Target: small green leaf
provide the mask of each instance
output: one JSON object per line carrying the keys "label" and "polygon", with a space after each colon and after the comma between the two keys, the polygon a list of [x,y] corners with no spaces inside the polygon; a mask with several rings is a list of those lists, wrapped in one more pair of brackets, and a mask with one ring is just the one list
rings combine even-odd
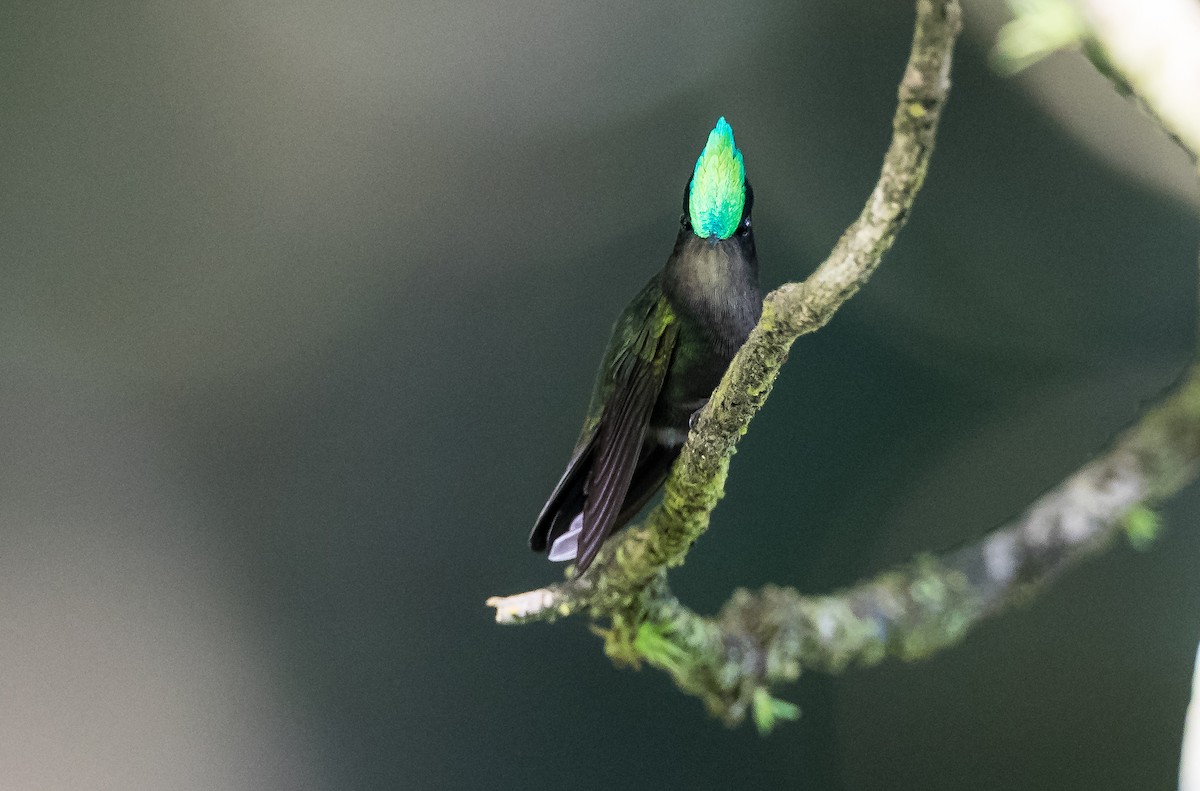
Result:
{"label": "small green leaf", "polygon": [[1140,551],[1147,550],[1157,537],[1161,530],[1161,519],[1154,511],[1143,505],[1136,505],[1127,512],[1123,518],[1123,525],[1128,541],[1133,548]]}
{"label": "small green leaf", "polygon": [[663,669],[676,676],[681,676],[687,672],[690,658],[688,652],[675,643],[649,623],[643,623],[639,628],[633,643],[635,650],[650,663]]}
{"label": "small green leaf", "polygon": [[778,720],[791,721],[797,720],[800,716],[800,710],[798,706],[789,702],[772,697],[765,688],[760,687],[755,690],[753,697],[753,717],[757,728],[761,735],[769,735]]}

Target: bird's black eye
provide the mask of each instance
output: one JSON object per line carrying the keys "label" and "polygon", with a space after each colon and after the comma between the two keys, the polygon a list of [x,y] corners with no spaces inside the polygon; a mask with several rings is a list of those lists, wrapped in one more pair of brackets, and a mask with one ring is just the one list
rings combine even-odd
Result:
{"label": "bird's black eye", "polygon": [[681,214],[680,219],[680,224],[683,229],[687,230],[691,228],[691,224],[690,219],[686,212]]}
{"label": "bird's black eye", "polygon": [[743,219],[738,228],[738,232],[743,235],[749,232],[751,225],[751,220],[749,216],[748,216]]}

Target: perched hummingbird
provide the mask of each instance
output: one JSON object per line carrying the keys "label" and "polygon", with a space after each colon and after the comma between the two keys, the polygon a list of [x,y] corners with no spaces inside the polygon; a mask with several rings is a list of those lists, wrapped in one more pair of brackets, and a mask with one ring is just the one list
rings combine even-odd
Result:
{"label": "perched hummingbird", "polygon": [[683,210],[675,246],[663,270],[655,275],[618,318],[596,381],[581,433],[564,472],[539,515],[530,536],[530,547],[556,561],[575,560],[580,574],[589,567],[605,539],[629,521],[661,487],[686,438],[693,418],[707,401],[734,356],[757,322],[763,306],[751,219],[753,195],[731,127],[722,116],[712,130],[684,192]]}

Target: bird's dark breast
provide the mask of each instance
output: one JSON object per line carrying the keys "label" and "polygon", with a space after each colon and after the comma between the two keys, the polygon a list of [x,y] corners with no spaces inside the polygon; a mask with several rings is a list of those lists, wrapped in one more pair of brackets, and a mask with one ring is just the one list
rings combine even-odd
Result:
{"label": "bird's dark breast", "polygon": [[663,284],[664,293],[676,315],[679,328],[674,352],[661,395],[651,420],[652,427],[664,435],[674,432],[681,442],[693,412],[702,406],[720,380],[732,359],[758,321],[762,305],[752,239],[748,244],[734,240],[713,244],[689,234],[678,242],[674,253],[666,268]]}

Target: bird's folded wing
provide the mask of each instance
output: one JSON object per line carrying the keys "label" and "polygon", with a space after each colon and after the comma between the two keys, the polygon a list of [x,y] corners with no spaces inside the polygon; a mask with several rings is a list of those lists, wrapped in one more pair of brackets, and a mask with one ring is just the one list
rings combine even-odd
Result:
{"label": "bird's folded wing", "polygon": [[611,385],[594,436],[593,459],[586,486],[586,499],[576,561],[580,572],[589,566],[620,513],[648,430],[651,415],[663,384],[678,330],[674,316],[665,298],[661,297],[647,306],[645,320],[632,343],[628,343],[613,360]]}

